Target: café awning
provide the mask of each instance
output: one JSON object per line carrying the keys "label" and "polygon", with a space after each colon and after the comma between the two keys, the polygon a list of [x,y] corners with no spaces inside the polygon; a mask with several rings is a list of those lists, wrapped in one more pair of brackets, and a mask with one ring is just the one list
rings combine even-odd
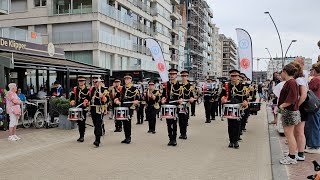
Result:
{"label": "caf\u00e9 awning", "polygon": [[13,59],[14,68],[37,69],[49,70],[56,71],[61,71],[65,72],[69,71],[70,73],[83,74],[107,75],[109,75],[110,71],[106,69],[74,61],[65,59],[52,58],[48,57],[44,57],[33,55],[29,55],[16,53],[6,52],[0,52],[0,61],[3,60],[11,60]]}

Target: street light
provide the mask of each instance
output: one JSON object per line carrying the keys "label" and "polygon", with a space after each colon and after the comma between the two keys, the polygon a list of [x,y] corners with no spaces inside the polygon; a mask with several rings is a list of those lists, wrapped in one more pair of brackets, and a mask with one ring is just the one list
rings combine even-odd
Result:
{"label": "street light", "polygon": [[285,59],[288,57],[286,56],[288,51],[291,46],[293,42],[297,42],[297,40],[292,40],[287,49],[284,57],[285,57]]}
{"label": "street light", "polygon": [[284,60],[283,51],[283,47],[280,35],[277,27],[270,13],[269,12],[265,12],[263,13],[268,14],[272,21],[276,29],[280,43],[282,56],[282,69],[284,66]]}

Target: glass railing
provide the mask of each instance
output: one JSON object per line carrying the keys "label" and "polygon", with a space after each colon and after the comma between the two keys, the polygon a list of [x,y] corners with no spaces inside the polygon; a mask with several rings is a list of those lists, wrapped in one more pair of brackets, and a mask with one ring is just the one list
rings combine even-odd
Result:
{"label": "glass railing", "polygon": [[8,13],[9,9],[9,0],[0,0],[0,11],[2,13],[1,11],[4,11],[4,13]]}
{"label": "glass railing", "polygon": [[56,4],[53,5],[53,12],[52,10],[53,15],[57,15],[74,14],[82,14],[91,13],[93,12],[92,5],[93,4],[84,4],[80,3],[79,5],[73,5],[73,7],[69,4],[60,5]]}
{"label": "glass railing", "polygon": [[133,26],[133,21],[132,17],[127,14],[116,9],[112,6],[108,5],[106,2],[100,1],[101,2],[98,9],[99,9],[99,12],[111,18],[121,22],[127,25],[132,26]]}
{"label": "glass railing", "polygon": [[133,50],[132,43],[132,41],[128,39],[122,38],[122,37],[111,34],[109,32],[103,31],[99,31],[99,42],[113,46],[129,50]]}
{"label": "glass railing", "polygon": [[40,33],[34,32],[35,31],[30,31],[13,27],[0,27],[0,37],[12,39],[17,40],[34,43],[39,44],[43,44],[42,36],[44,36]]}
{"label": "glass railing", "polygon": [[86,30],[82,31],[70,31],[54,32],[53,35],[53,43],[56,44],[60,44],[75,43],[79,43],[92,42],[93,40],[92,35],[92,31],[90,30]]}

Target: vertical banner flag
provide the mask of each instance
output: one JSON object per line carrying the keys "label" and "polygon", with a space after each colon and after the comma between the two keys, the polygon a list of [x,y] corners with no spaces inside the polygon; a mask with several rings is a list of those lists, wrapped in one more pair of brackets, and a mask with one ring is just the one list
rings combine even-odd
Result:
{"label": "vertical banner flag", "polygon": [[146,43],[146,47],[150,50],[151,54],[157,65],[157,68],[161,78],[163,82],[167,82],[169,80],[168,77],[168,71],[167,71],[162,50],[159,43],[154,39],[150,38],[147,38],[145,39]]}
{"label": "vertical banner flag", "polygon": [[251,38],[249,34],[246,30],[240,28],[236,28],[237,37],[238,41],[238,50],[240,69],[241,73],[247,74],[245,75],[252,80],[253,66],[253,61],[252,46],[252,42]]}

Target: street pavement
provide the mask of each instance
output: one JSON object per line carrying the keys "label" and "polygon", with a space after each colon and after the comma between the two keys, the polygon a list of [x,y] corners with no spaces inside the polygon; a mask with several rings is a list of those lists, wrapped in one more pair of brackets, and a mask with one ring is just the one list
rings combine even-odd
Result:
{"label": "street pavement", "polygon": [[114,133],[114,124],[112,120],[105,120],[107,131],[106,135],[102,138],[102,144],[98,149],[92,145],[94,138],[92,126],[86,128],[85,143],[77,143],[78,134],[77,130],[62,130],[57,128],[49,129],[20,129],[16,132],[23,139],[16,142],[7,142],[7,132],[0,132],[0,180],[54,180],[119,179],[176,179],[193,180],[198,179],[207,180],[232,180],[236,179],[243,180],[267,180],[272,179],[270,152],[267,118],[265,104],[257,116],[251,116],[240,145],[240,149],[228,149],[227,121],[222,121],[218,118],[210,124],[205,123],[203,104],[197,106],[196,115],[189,120],[188,135],[188,140],[177,140],[177,147],[167,146],[168,138],[165,120],[157,120],[156,134],[147,133],[148,127],[146,122],[142,125],[136,125],[136,118],[132,122],[132,143],[128,145],[119,143],[124,139],[124,133]]}

